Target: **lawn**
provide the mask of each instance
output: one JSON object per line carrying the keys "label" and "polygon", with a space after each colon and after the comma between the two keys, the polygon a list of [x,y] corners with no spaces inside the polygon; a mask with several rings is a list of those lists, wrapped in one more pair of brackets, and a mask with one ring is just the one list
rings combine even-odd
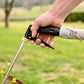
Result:
{"label": "lawn", "polygon": [[[78,40],[68,40],[57,37],[56,36],[53,46],[56,49],[52,50],[52,49],[47,50],[44,48],[39,47],[34,44],[32,45],[29,43],[26,44],[17,61],[11,73],[11,75],[21,80],[26,84],[84,84],[84,42],[82,43]],[[5,28],[3,22],[0,22],[0,37],[1,35],[0,42],[0,68],[8,62],[12,62],[11,61],[18,49],[21,43],[21,39],[23,36],[26,30],[28,25],[32,23],[33,22],[11,22],[10,28],[8,29]],[[83,29],[84,27],[84,23],[64,23],[64,26],[74,27],[76,28]]]}
{"label": "lawn", "polygon": [[[31,7],[33,8],[29,11],[21,7],[15,8],[13,8],[10,18],[13,19],[20,19],[18,20],[23,19],[33,19],[48,11],[51,7],[53,5],[48,5],[43,8],[39,6],[37,6]],[[75,8],[72,12],[84,12],[84,2],[82,2],[79,6]],[[0,20],[4,18],[4,10],[2,9],[0,9]]]}

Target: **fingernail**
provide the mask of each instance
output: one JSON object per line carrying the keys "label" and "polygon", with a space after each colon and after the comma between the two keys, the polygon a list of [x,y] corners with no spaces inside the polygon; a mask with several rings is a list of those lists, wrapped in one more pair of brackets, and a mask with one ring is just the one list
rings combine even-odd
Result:
{"label": "fingernail", "polygon": [[45,44],[41,43],[40,45],[41,47],[45,47]]}
{"label": "fingernail", "polygon": [[31,44],[35,43],[33,42],[35,41],[31,41]]}
{"label": "fingernail", "polygon": [[48,45],[46,48],[47,49],[49,49]]}

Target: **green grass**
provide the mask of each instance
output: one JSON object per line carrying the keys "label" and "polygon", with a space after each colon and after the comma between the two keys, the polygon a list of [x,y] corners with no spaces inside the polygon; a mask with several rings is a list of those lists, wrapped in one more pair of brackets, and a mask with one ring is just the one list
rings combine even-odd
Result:
{"label": "green grass", "polygon": [[[39,6],[31,7],[33,8],[29,11],[21,7],[17,8],[13,8],[13,9],[10,16],[11,19],[33,19],[48,11],[51,7],[53,5],[48,5],[43,8]],[[82,2],[79,6],[75,8],[72,12],[84,12],[84,2]],[[4,18],[4,10],[2,9],[0,9],[0,20]]]}
{"label": "green grass", "polygon": [[[56,49],[54,50],[51,49],[47,50],[45,49],[35,45],[35,44],[32,45],[29,43],[26,44],[17,61],[11,73],[11,75],[23,81],[24,83],[29,84],[84,84],[84,49],[84,41],[82,44],[80,41],[76,40],[68,40],[57,37],[56,36],[53,46]],[[4,64],[11,61],[18,49],[21,43],[21,39],[24,34],[26,30],[28,25],[32,23],[33,22],[11,22],[10,28],[8,29],[5,28],[3,22],[1,22],[0,25],[0,37],[1,35],[0,42],[0,66],[4,66],[2,65]],[[83,29],[84,27],[84,23],[64,23],[64,26],[74,27],[76,28]]]}
{"label": "green grass", "polygon": [[[47,12],[51,6],[49,5],[47,6],[43,8],[42,8],[39,6],[31,7],[33,8],[29,11],[21,7],[15,8],[13,8],[13,9],[10,16],[11,19],[32,19],[33,17],[33,19],[39,16],[45,12]],[[1,14],[0,12],[1,16],[0,15],[1,19],[4,18],[4,13],[3,9],[0,9]]]}
{"label": "green grass", "polygon": [[34,7],[29,11],[23,8],[14,8],[11,14],[11,18],[14,19],[23,19],[21,18],[26,19],[28,19],[35,18],[39,16],[45,12],[47,12],[51,6],[49,6],[51,5],[47,6],[44,8],[43,9],[39,6]]}

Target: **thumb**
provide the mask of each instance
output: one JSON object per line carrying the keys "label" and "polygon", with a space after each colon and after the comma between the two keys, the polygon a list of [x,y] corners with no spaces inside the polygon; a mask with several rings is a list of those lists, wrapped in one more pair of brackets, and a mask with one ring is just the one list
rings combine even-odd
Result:
{"label": "thumb", "polygon": [[32,26],[31,28],[32,36],[33,37],[35,37],[37,35],[37,31],[39,27],[39,23],[36,21],[35,21]]}
{"label": "thumb", "polygon": [[35,30],[33,30],[32,33],[32,37],[35,37],[37,35],[37,31]]}

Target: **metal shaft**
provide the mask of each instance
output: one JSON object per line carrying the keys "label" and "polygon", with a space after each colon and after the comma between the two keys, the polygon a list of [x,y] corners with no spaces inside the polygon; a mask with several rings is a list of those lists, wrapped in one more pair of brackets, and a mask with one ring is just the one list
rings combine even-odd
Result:
{"label": "metal shaft", "polygon": [[23,48],[25,44],[25,42],[22,42],[16,54],[11,63],[11,64],[8,69],[3,79],[1,84],[5,84],[6,81],[14,65],[17,59]]}

